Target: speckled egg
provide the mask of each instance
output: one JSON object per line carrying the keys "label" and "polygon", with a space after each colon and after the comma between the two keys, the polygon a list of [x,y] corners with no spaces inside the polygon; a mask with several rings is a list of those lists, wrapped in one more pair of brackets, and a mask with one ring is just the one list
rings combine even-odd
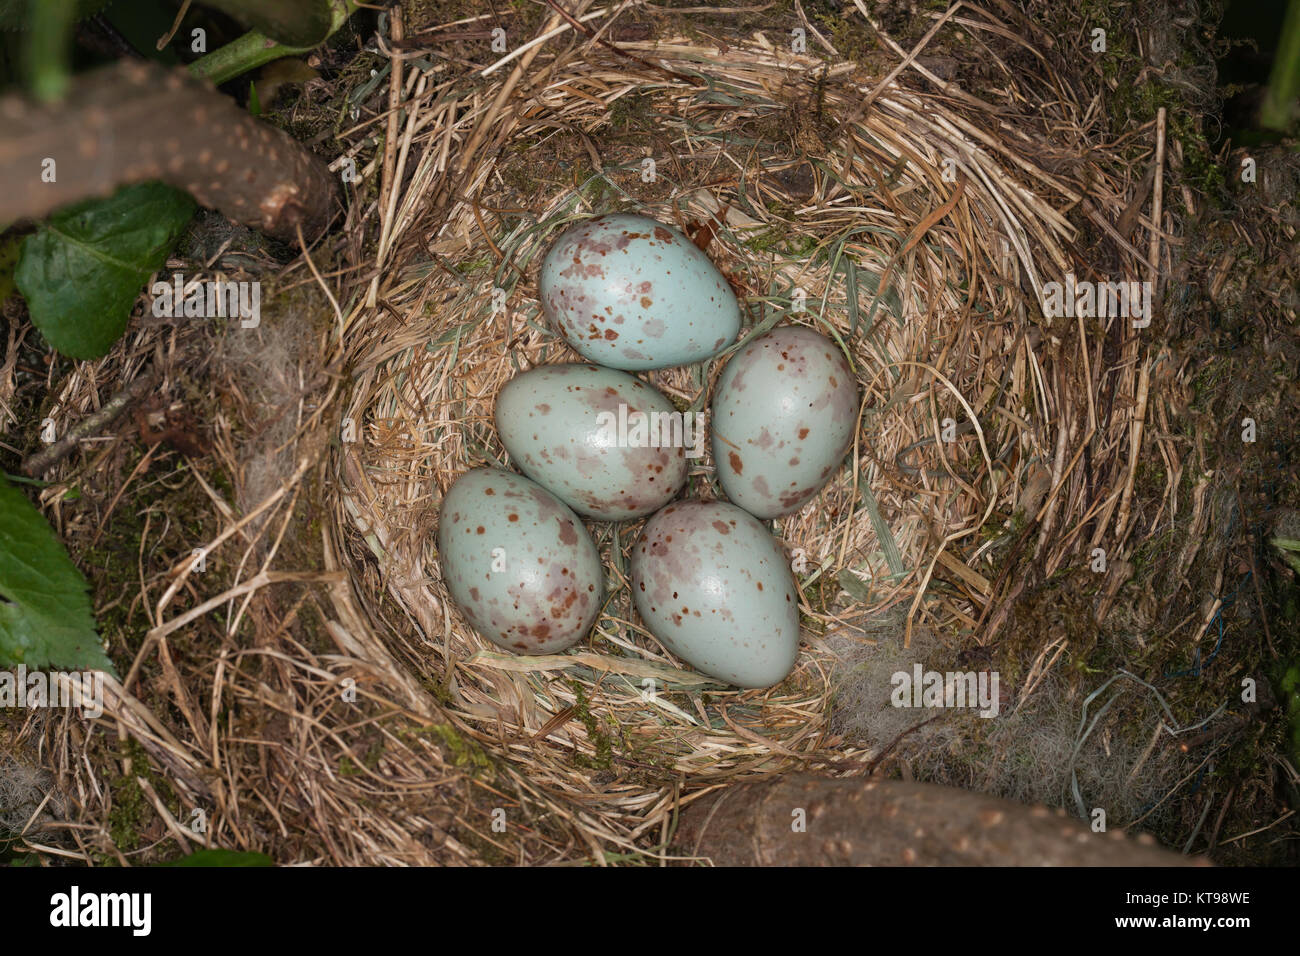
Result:
{"label": "speckled egg", "polygon": [[859,405],[858,386],[838,345],[811,329],[793,326],[777,328],[746,343],[730,360],[717,381],[710,420],[712,448],[718,478],[727,498],[758,518],[766,519],[793,513],[811,500],[835,473],[852,441]]}
{"label": "speckled egg", "polygon": [[494,414],[498,433],[514,465],[580,514],[604,520],[618,521],[651,514],[677,495],[687,478],[687,451],[697,458],[705,435],[695,416],[680,414],[660,391],[626,373],[590,365],[566,364],[540,366],[513,378],[498,393]]}
{"label": "speckled egg", "polygon": [[779,543],[751,515],[726,502],[685,501],[668,505],[649,520],[631,553],[631,587],[636,606],[647,627],[671,652],[711,677],[742,687],[768,687],[788,676],[797,657],[799,633],[797,601],[793,578]]}
{"label": "speckled egg", "polygon": [[691,364],[713,356],[734,341],[742,324],[739,304],[727,281],[705,254],[680,232],[645,216],[610,213],[583,221],[562,232],[547,254],[540,269],[539,288],[542,309],[553,326],[575,350],[594,363],[623,370],[643,370]]}
{"label": "speckled egg", "polygon": [[444,496],[440,512],[438,546],[444,584],[468,621],[480,634],[507,650],[529,654],[551,654],[572,646],[588,633],[598,614],[603,598],[603,570],[598,550],[580,519],[563,502],[528,478],[498,469],[478,468],[461,475]]}

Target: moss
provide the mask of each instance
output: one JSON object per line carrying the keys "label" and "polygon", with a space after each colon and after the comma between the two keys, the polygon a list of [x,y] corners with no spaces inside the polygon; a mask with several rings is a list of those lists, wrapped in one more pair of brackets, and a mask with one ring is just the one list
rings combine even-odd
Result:
{"label": "moss", "polygon": [[[1086,24],[1087,55],[1094,57],[1107,88],[1107,116],[1112,134],[1119,136],[1155,119],[1160,107],[1167,108],[1167,137],[1180,141],[1183,151],[1182,182],[1206,196],[1217,197],[1224,187],[1223,172],[1199,123],[1207,110],[1205,98],[1187,84],[1173,82],[1177,70],[1152,69],[1145,56],[1134,49],[1132,33],[1134,13],[1126,5],[1104,0],[1083,0],[1063,13],[1076,28],[1079,23]],[[1090,45],[1093,29],[1105,29],[1107,49],[1104,53],[1091,53]],[[1185,46],[1180,57],[1186,61],[1196,59],[1193,51]],[[1159,68],[1173,64],[1157,64]]]}
{"label": "moss", "polygon": [[744,240],[743,244],[749,249],[757,253],[786,252],[796,255],[804,254],[814,246],[816,241],[815,237],[793,235],[787,230],[779,226],[772,226]]}
{"label": "moss", "polygon": [[[117,478],[92,476],[67,510],[69,528],[78,524],[99,530],[68,539],[68,550],[90,584],[98,628],[108,644],[108,653],[118,662],[130,660],[141,646],[149,625],[137,599],[142,574],[146,580],[173,567],[214,536],[217,516],[206,495],[190,475],[190,464],[175,453],[156,455],[146,472],[133,478],[106,521],[102,519]],[[130,449],[116,469],[118,477],[132,474],[143,456],[143,449]],[[229,570],[210,557],[203,572],[215,587],[228,578]],[[206,472],[209,481],[233,499],[233,488],[218,468]],[[182,650],[196,633],[188,628],[171,639]]]}
{"label": "moss", "polygon": [[110,839],[121,852],[128,853],[139,849],[143,841],[141,831],[156,811],[137,778],[146,779],[165,806],[179,819],[180,813],[179,803],[170,784],[153,770],[143,747],[133,739],[128,738],[119,757],[130,761],[130,770],[109,783],[112,806],[107,820]]}
{"label": "moss", "polygon": [[407,733],[428,735],[437,739],[451,757],[454,766],[465,771],[474,777],[491,776],[495,770],[492,759],[477,742],[466,738],[459,733],[449,724],[432,724],[398,733]]}
{"label": "moss", "polygon": [[204,474],[209,483],[220,492],[227,502],[234,502],[236,498],[236,493],[232,482],[223,469],[214,466]]}
{"label": "moss", "polygon": [[643,129],[651,126],[655,120],[654,99],[650,93],[640,90],[634,90],[620,97],[611,105],[607,119],[610,131],[620,133],[633,129]]}
{"label": "moss", "polygon": [[472,276],[489,271],[494,267],[495,263],[492,257],[488,254],[484,254],[469,260],[461,264],[461,271],[463,275],[467,277]]}
{"label": "moss", "polygon": [[1143,500],[1158,500],[1163,494],[1166,484],[1166,474],[1161,461],[1148,458],[1139,460],[1135,472],[1135,491]]}
{"label": "moss", "polygon": [[591,712],[587,698],[580,683],[571,679],[570,686],[575,695],[574,711],[576,717],[585,727],[589,739],[595,749],[594,757],[589,758],[582,754],[575,753],[574,760],[575,764],[586,769],[607,769],[611,766],[613,758],[613,742],[611,736],[602,730],[598,721]]}

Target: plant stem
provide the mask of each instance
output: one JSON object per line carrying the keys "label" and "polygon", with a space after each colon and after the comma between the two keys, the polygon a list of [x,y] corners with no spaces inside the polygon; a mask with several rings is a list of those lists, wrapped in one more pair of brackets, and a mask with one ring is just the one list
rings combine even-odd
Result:
{"label": "plant stem", "polygon": [[1286,12],[1269,82],[1260,111],[1260,123],[1264,127],[1282,131],[1288,130],[1295,120],[1295,100],[1300,94],[1300,0],[1291,0]]}
{"label": "plant stem", "polygon": [[28,13],[32,29],[25,45],[25,70],[28,89],[35,98],[44,102],[55,101],[63,95],[69,84],[72,28],[77,14],[76,0],[28,0]]}

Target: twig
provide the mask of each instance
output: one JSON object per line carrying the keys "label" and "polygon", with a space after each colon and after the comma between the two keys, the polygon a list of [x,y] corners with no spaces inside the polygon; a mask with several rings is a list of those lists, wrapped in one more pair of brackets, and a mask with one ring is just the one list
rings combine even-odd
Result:
{"label": "twig", "polygon": [[[1259,574],[1254,552],[1254,539],[1247,527],[1246,533],[1247,539],[1247,552],[1250,564],[1253,589],[1258,603],[1262,628],[1268,647],[1272,656],[1276,661],[1278,654],[1271,639],[1268,617],[1259,582]],[[1240,492],[1240,486],[1237,490],[1238,512],[1244,521],[1244,506]]]}
{"label": "twig", "polygon": [[1269,824],[1241,834],[1224,841],[1225,844],[1235,842],[1268,830],[1296,814],[1296,810],[1290,809],[1276,820]]}
{"label": "twig", "polygon": [[[499,114],[513,92],[516,86],[541,49],[540,44],[528,50],[502,85],[486,113],[476,124],[466,145],[462,147],[455,171],[455,176],[458,180],[468,171],[470,164],[478,149],[487,135],[489,128]],[[561,16],[557,11],[551,17],[543,29],[543,35],[548,34],[559,23]]]}
{"label": "twig", "polygon": [[1149,391],[1150,371],[1150,361],[1141,366],[1137,388],[1136,405],[1131,423],[1129,458],[1127,476],[1116,522],[1115,531],[1116,540],[1121,546],[1124,542],[1131,513],[1132,497],[1135,485],[1137,467],[1141,449]]}
{"label": "twig", "polygon": [[635,62],[642,66],[663,74],[673,79],[687,82],[697,87],[705,85],[705,81],[698,77],[692,77],[648,61],[625,50],[600,36],[585,24],[574,18],[554,0],[547,0],[547,4],[573,27],[611,51]]}
{"label": "twig", "polygon": [[184,18],[189,11],[191,0],[183,0],[181,5],[169,30],[158,39],[155,49],[160,53],[167,46],[180,28]]}
{"label": "twig", "polygon": [[[934,36],[951,17],[962,8],[963,3],[959,0],[939,18],[906,56],[904,56],[897,66],[876,85],[850,117],[840,125],[841,131],[847,130],[862,119],[880,94],[909,66],[913,63]],[[874,23],[870,23],[873,28],[880,32]]]}
{"label": "twig", "polygon": [[63,438],[31,456],[22,463],[21,470],[30,477],[39,477],[72,452],[79,442],[111,424],[132,404],[153,388],[158,380],[158,374],[152,371],[136,379],[106,402],[99,410],[88,416],[70,430]]}
{"label": "twig", "polygon": [[1207,853],[1213,851],[1217,844],[1217,839],[1226,816],[1232,804],[1235,793],[1238,785],[1234,783],[1228,792],[1210,835],[1207,847]]}
{"label": "twig", "polygon": [[[392,235],[396,187],[394,174],[399,148],[398,144],[403,92],[402,58],[398,50],[394,49],[390,60],[388,110],[378,209],[380,216],[380,232],[376,256],[376,274],[367,290],[366,306],[373,309],[376,300],[379,277]],[[404,22],[400,5],[389,10],[389,34],[395,45],[404,40]]]}
{"label": "twig", "polygon": [[1160,246],[1163,194],[1163,170],[1166,142],[1166,107],[1160,107],[1157,114],[1156,127],[1156,135],[1155,174],[1152,201],[1152,225],[1148,257],[1151,284],[1153,293],[1158,293],[1160,261]]}
{"label": "twig", "polygon": [[944,715],[940,714],[914,725],[898,734],[866,768],[865,775],[869,776],[873,774],[878,764],[894,750],[904,737],[916,731]]}
{"label": "twig", "polygon": [[1191,835],[1183,846],[1182,851],[1183,855],[1189,854],[1192,846],[1202,827],[1206,819],[1213,804],[1214,794],[1212,793],[1207,797],[1205,806]]}

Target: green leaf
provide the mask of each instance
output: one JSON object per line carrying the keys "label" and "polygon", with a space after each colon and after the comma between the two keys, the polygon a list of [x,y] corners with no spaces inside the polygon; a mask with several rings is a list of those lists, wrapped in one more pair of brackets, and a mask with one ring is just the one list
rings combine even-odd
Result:
{"label": "green leaf", "polygon": [[271,857],[259,852],[242,852],[217,848],[200,850],[180,859],[162,865],[176,867],[267,867],[275,865]]}
{"label": "green leaf", "polygon": [[26,40],[24,51],[26,82],[29,91],[36,99],[48,102],[55,101],[66,93],[69,82],[74,23],[78,13],[78,4],[73,0],[43,0],[29,3],[28,13],[31,30]]}
{"label": "green leaf", "polygon": [[905,569],[901,554],[889,524],[884,520],[875,497],[868,483],[864,480],[859,487],[864,503],[868,510],[873,529],[884,553],[892,575],[896,577],[905,574]]}
{"label": "green leaf", "polygon": [[0,478],[0,665],[26,664],[30,669],[51,666],[72,670],[97,669],[115,673],[100,644],[96,631],[86,582],[43,517],[20,491]]}
{"label": "green leaf", "polygon": [[15,275],[16,284],[26,299],[33,323],[56,349],[74,358],[88,359],[103,356],[125,330],[132,307],[146,277],[162,266],[194,210],[194,202],[187,194],[159,183],[145,183],[123,188],[109,198],[78,203],[54,214],[37,232],[25,239]]}
{"label": "green leaf", "polygon": [[260,32],[276,42],[289,46],[315,46],[325,41],[332,32],[332,12],[330,0],[206,0],[206,5],[215,7],[245,25]]}
{"label": "green leaf", "polygon": [[871,599],[870,587],[849,569],[842,569],[836,574],[837,582],[844,591],[848,593],[850,597],[859,602],[869,603]]}
{"label": "green leaf", "polygon": [[[317,44],[314,42],[304,46],[287,45],[255,29],[194,61],[188,66],[193,75],[207,79],[215,85],[220,85],[259,66],[280,58],[310,51]],[[357,0],[335,0],[330,6],[330,18],[326,36],[333,35],[358,8]],[[295,24],[295,29],[302,29],[308,25],[301,21]]]}

